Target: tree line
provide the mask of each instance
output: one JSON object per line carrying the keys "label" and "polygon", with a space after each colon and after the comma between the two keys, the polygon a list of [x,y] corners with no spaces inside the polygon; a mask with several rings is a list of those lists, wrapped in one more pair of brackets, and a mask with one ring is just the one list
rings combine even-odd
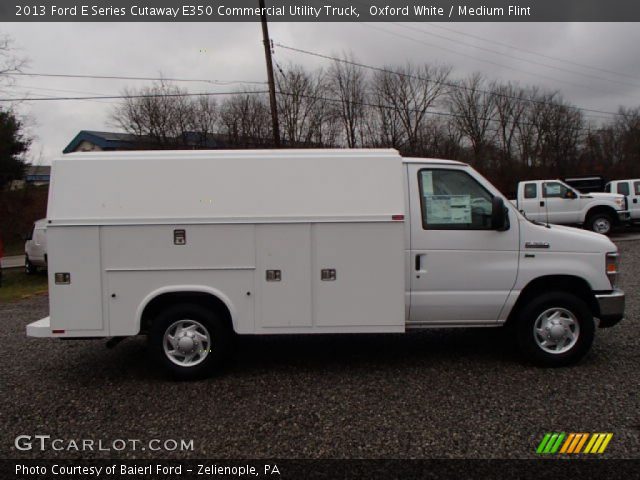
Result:
{"label": "tree line", "polygon": [[[510,82],[491,81],[479,73],[460,79],[454,77],[449,66],[408,64],[365,71],[349,56],[325,69],[308,70],[297,64],[279,68],[276,75],[277,102],[282,146],[301,148],[396,148],[403,156],[448,158],[468,162],[487,176],[506,193],[512,192],[518,179],[553,178],[585,174],[602,174],[609,178],[640,177],[640,108],[620,108],[613,117],[582,109],[569,103],[558,93]],[[223,97],[189,96],[187,91],[169,82],[160,82],[151,86],[123,92],[128,98],[113,109],[111,117],[114,124],[127,132],[144,137],[155,148],[205,148],[215,138],[229,148],[268,148],[273,146],[270,109],[267,92],[245,91]]]}

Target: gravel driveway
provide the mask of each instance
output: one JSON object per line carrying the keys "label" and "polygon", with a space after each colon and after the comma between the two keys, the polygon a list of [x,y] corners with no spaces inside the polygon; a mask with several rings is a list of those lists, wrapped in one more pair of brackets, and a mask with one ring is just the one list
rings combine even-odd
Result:
{"label": "gravel driveway", "polygon": [[149,450],[76,453],[72,451],[20,452],[13,447],[15,436],[45,434],[64,439],[101,439],[108,444],[115,439],[193,439],[193,451],[162,452],[162,458],[405,458],[410,457],[509,458],[535,457],[534,449],[546,431],[615,433],[605,457],[640,458],[640,396],[640,293],[640,241],[619,242],[623,258],[622,286],[627,292],[627,320],[615,328],[598,331],[592,353],[578,366],[554,370],[523,366],[500,330],[437,330],[400,335],[246,338],[239,341],[237,356],[221,376],[194,383],[175,383],[166,378],[147,358],[144,338],[131,338],[109,351],[102,341],[76,341],[42,340],[25,338],[24,325],[49,314],[46,296],[0,307],[2,384],[0,391],[1,456],[22,459],[38,457],[139,458],[159,456]]}

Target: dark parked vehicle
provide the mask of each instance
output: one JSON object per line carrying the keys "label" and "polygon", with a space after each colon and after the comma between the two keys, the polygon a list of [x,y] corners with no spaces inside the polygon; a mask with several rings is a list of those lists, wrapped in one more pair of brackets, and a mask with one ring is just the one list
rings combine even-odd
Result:
{"label": "dark parked vehicle", "polygon": [[597,175],[593,175],[589,176],[579,176],[564,178],[563,181],[567,184],[578,190],[582,193],[603,192],[605,187],[606,181],[604,177]]}

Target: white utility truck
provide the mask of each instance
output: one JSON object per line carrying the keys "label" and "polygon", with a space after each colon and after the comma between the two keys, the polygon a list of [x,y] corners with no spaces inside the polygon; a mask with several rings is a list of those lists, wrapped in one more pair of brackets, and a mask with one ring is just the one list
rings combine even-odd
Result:
{"label": "white utility truck", "polygon": [[640,179],[627,179],[625,180],[617,180],[607,183],[605,187],[605,192],[611,193],[615,193],[623,195],[626,197],[629,208],[630,218],[631,222],[636,223],[640,222]]}
{"label": "white utility truck", "polygon": [[47,218],[49,258],[50,316],[27,326],[28,336],[64,338],[124,337],[146,333],[157,360],[180,378],[200,377],[219,364],[229,350],[232,335],[404,332],[413,328],[511,326],[515,339],[528,358],[542,365],[556,366],[574,363],[589,350],[597,326],[610,327],[623,319],[624,294],[616,288],[618,257],[616,246],[605,236],[572,228],[537,224],[526,219],[490,183],[465,163],[444,160],[404,159],[394,150],[270,150],[266,151],[159,151],[71,153],[53,162]]}
{"label": "white utility truck", "polygon": [[536,180],[519,182],[517,193],[517,207],[528,219],[546,223],[569,225],[581,225],[590,230],[603,234],[609,234],[615,225],[627,222],[630,218],[628,207],[624,196],[612,193],[593,193],[583,194],[560,180]]}
{"label": "white utility truck", "polygon": [[47,269],[47,264],[46,219],[40,219],[35,222],[31,231],[25,240],[25,272],[28,274],[35,274],[39,268]]}

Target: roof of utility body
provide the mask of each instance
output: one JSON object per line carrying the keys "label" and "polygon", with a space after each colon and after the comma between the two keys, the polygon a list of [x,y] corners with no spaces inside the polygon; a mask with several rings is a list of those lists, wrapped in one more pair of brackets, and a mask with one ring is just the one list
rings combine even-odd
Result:
{"label": "roof of utility body", "polygon": [[443,159],[433,158],[410,158],[404,157],[402,162],[409,164],[425,164],[423,163],[442,165],[464,166],[468,166],[468,164],[460,161]]}
{"label": "roof of utility body", "polygon": [[[261,156],[269,152],[278,152],[279,157],[313,157],[329,155],[344,158],[383,154],[388,153],[399,154],[395,149],[282,149],[278,150],[145,150],[112,152],[113,160],[122,159],[149,158],[172,158],[179,154],[181,158],[191,158],[210,157],[213,151],[217,158],[243,158],[255,155]],[[468,164],[455,160],[432,158],[402,157],[402,163],[428,163],[450,165],[467,166]],[[84,160],[101,159],[106,154],[103,152],[73,152],[64,157]]]}
{"label": "roof of utility body", "polygon": [[397,151],[389,149],[335,150],[259,150],[125,151],[73,153],[54,160],[47,217],[52,223],[101,224],[219,222],[251,223],[255,222],[350,221],[390,221],[392,215],[402,214],[404,210],[402,159]]}
{"label": "roof of utility body", "polygon": [[74,152],[61,156],[58,160],[76,159],[91,160],[100,160],[107,156],[115,160],[146,159],[162,159],[179,157],[184,159],[203,158],[246,158],[261,157],[266,158],[277,157],[314,158],[323,157],[356,158],[374,156],[400,156],[396,149],[255,149],[235,149],[225,150],[219,149],[209,150],[199,149],[197,150],[147,150],[113,151],[106,152],[102,151]]}

